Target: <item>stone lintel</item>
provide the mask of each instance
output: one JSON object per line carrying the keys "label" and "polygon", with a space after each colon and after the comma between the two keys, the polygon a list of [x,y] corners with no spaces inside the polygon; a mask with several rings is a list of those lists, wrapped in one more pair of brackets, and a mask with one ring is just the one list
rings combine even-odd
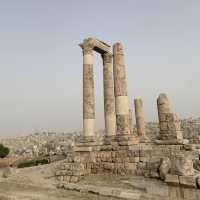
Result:
{"label": "stone lintel", "polygon": [[106,43],[99,40],[95,38],[92,37],[88,38],[82,41],[84,42],[78,45],[82,48],[84,48],[85,45],[89,45],[91,46],[93,50],[101,54],[108,53],[112,54],[110,52],[110,45],[106,44]]}

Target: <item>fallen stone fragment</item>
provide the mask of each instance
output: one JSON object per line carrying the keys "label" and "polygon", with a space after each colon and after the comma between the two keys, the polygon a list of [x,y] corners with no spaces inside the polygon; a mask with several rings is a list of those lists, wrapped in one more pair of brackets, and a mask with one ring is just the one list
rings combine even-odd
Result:
{"label": "fallen stone fragment", "polygon": [[193,164],[194,169],[200,171],[200,160],[195,160],[194,159]]}
{"label": "fallen stone fragment", "polygon": [[177,185],[175,186],[179,185],[179,180],[178,175],[167,174],[165,178],[165,182],[171,185]]}
{"label": "fallen stone fragment", "polygon": [[179,180],[180,184],[186,187],[195,188],[197,187],[196,182],[196,176],[179,176]]}
{"label": "fallen stone fragment", "polygon": [[184,144],[183,148],[188,151],[194,151],[196,148],[197,147],[193,144]]}
{"label": "fallen stone fragment", "polygon": [[161,160],[161,164],[159,168],[160,179],[161,178],[163,180],[165,180],[166,176],[169,172],[171,167],[171,162],[169,158],[167,157],[162,159]]}
{"label": "fallen stone fragment", "polygon": [[182,176],[189,176],[194,175],[193,161],[189,158],[188,158],[183,155],[178,155],[173,156],[173,157],[171,161],[172,166],[171,169],[171,173],[174,174]]}

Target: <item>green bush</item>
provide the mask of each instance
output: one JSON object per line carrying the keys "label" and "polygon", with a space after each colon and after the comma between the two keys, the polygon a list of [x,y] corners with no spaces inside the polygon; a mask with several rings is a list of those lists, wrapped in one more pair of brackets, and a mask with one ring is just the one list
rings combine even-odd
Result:
{"label": "green bush", "polygon": [[0,144],[0,158],[4,158],[8,155],[10,151],[9,148],[5,147],[4,145]]}
{"label": "green bush", "polygon": [[49,162],[49,160],[44,158],[45,159],[32,160],[28,160],[21,163],[16,167],[20,168],[30,167],[34,166],[48,164]]}

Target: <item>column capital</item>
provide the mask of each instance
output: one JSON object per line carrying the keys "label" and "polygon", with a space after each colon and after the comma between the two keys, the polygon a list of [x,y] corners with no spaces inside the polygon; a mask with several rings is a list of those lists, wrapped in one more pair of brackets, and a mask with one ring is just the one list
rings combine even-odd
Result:
{"label": "column capital", "polygon": [[94,50],[95,42],[90,38],[88,39],[86,39],[83,41],[84,42],[78,45],[82,48],[84,56],[86,54],[92,54],[93,48]]}
{"label": "column capital", "polygon": [[117,54],[124,55],[124,52],[122,43],[118,42],[113,45],[113,49],[114,55]]}
{"label": "column capital", "polygon": [[92,54],[93,48],[94,47],[90,44],[84,44],[80,45],[82,49],[83,53],[83,55],[90,54]]}
{"label": "column capital", "polygon": [[101,54],[103,61],[104,65],[106,63],[112,63],[112,54],[107,52],[108,53],[105,53]]}

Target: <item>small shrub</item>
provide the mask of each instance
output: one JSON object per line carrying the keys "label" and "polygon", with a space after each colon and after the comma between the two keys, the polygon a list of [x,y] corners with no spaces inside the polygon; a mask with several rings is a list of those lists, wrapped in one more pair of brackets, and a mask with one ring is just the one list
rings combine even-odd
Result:
{"label": "small shrub", "polygon": [[45,159],[31,160],[25,161],[21,163],[16,167],[21,168],[22,168],[35,166],[47,164],[49,163],[49,160],[44,158]]}
{"label": "small shrub", "polygon": [[0,144],[0,158],[4,158],[8,155],[10,151],[9,148],[5,147],[4,145]]}

